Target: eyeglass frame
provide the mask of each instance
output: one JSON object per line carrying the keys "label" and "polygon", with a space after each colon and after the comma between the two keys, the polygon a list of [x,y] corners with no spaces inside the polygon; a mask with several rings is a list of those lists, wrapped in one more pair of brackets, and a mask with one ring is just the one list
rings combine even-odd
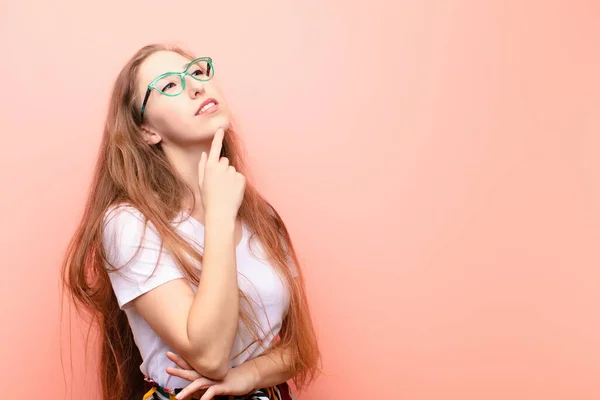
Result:
{"label": "eyeglass frame", "polygon": [[[214,68],[211,57],[199,57],[189,62],[186,68],[183,72],[167,72],[160,75],[153,80],[147,87],[147,89],[141,109],[141,122],[143,122],[145,108],[147,104],[150,95],[153,89],[159,92],[164,95],[168,96],[173,97],[180,95],[185,89],[186,82],[185,75],[189,76],[193,79],[198,81],[205,82],[211,80],[214,75]],[[156,87],[156,83],[162,79],[168,76],[172,76],[175,75],[179,75],[182,86],[181,92],[174,94],[170,94],[162,92],[163,91]],[[200,61],[207,61],[209,69],[212,73],[208,79],[198,79],[187,72],[190,67]]]}

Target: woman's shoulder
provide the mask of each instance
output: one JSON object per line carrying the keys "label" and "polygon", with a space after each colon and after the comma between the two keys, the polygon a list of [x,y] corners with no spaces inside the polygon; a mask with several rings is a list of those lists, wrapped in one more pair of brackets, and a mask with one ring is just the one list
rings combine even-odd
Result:
{"label": "woman's shoulder", "polygon": [[110,205],[106,210],[104,215],[104,219],[105,225],[114,218],[125,219],[129,219],[133,218],[138,219],[143,219],[143,215],[141,211],[131,204],[127,202],[121,202]]}
{"label": "woman's shoulder", "polygon": [[145,217],[141,211],[129,203],[122,202],[120,203],[110,205],[105,212],[103,222],[104,232],[117,231],[128,231],[129,234],[134,233],[131,231],[142,231],[145,225]]}
{"label": "woman's shoulder", "polygon": [[147,220],[140,210],[128,203],[113,204],[107,208],[104,218],[102,236],[103,244],[108,248],[116,247],[128,256],[133,256],[130,252],[142,245],[149,249],[159,245],[161,241],[158,233],[151,222]]}

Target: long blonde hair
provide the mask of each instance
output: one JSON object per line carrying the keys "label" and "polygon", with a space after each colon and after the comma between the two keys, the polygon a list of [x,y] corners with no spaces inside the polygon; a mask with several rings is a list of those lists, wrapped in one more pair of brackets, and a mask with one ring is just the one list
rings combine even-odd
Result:
{"label": "long blonde hair", "polygon": [[[136,87],[138,69],[146,58],[157,51],[166,50],[176,52],[190,59],[195,57],[178,47],[166,45],[150,45],[142,48],[130,59],[121,71],[114,84],[97,163],[83,217],[67,249],[62,266],[62,282],[77,310],[89,312],[101,333],[101,350],[100,369],[103,400],[139,400],[143,392],[143,376],[139,369],[142,360],[136,345],[125,313],[119,309],[106,268],[106,257],[102,243],[105,213],[112,205],[127,203],[138,209],[160,234],[164,245],[188,279],[197,285],[196,269],[187,255],[200,262],[203,255],[179,235],[170,221],[182,211],[182,198],[194,198],[192,188],[182,180],[168,160],[160,145],[150,146],[142,140],[139,96]],[[304,389],[320,372],[320,355],[305,293],[305,286],[301,268],[297,268],[298,276],[294,278],[290,269],[290,262],[300,266],[286,226],[273,206],[258,193],[248,179],[245,192],[238,217],[254,232],[275,267],[281,274],[290,291],[290,305],[277,339],[268,351],[282,347],[290,349],[292,356],[288,366],[294,375],[293,381],[298,390]],[[234,130],[231,126],[224,137],[223,150],[236,170],[245,175],[245,166],[241,156],[241,145]],[[241,308],[240,318],[257,337],[255,320]],[[241,299],[248,299],[240,291]]]}

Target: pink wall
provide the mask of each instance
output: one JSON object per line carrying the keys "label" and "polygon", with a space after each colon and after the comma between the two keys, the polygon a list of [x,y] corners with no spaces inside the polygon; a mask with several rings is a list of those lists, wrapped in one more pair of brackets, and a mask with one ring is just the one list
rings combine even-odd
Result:
{"label": "pink wall", "polygon": [[230,2],[71,1],[4,2],[0,7],[2,154],[0,168],[4,194],[0,211],[3,321],[0,378],[4,397],[41,397],[60,400],[66,395],[63,368],[71,398],[97,398],[93,359],[84,360],[81,344],[84,333],[73,323],[70,359],[67,326],[63,319],[63,367],[59,350],[58,262],[80,214],[99,142],[110,85],[127,58],[144,43],[174,39],[215,60],[217,73],[240,122],[255,180],[285,218],[307,270],[309,294],[323,351],[326,373],[302,399],[319,400],[382,397],[394,399],[600,399],[600,250],[600,71],[600,7],[592,1],[354,1],[327,0]]}

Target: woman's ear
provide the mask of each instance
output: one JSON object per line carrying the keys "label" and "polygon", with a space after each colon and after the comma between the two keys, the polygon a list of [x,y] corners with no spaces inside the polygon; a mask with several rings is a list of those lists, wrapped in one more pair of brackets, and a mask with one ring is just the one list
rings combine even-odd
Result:
{"label": "woman's ear", "polygon": [[143,138],[146,143],[150,145],[154,145],[160,142],[162,139],[158,134],[152,131],[146,127],[142,126],[142,132]]}

